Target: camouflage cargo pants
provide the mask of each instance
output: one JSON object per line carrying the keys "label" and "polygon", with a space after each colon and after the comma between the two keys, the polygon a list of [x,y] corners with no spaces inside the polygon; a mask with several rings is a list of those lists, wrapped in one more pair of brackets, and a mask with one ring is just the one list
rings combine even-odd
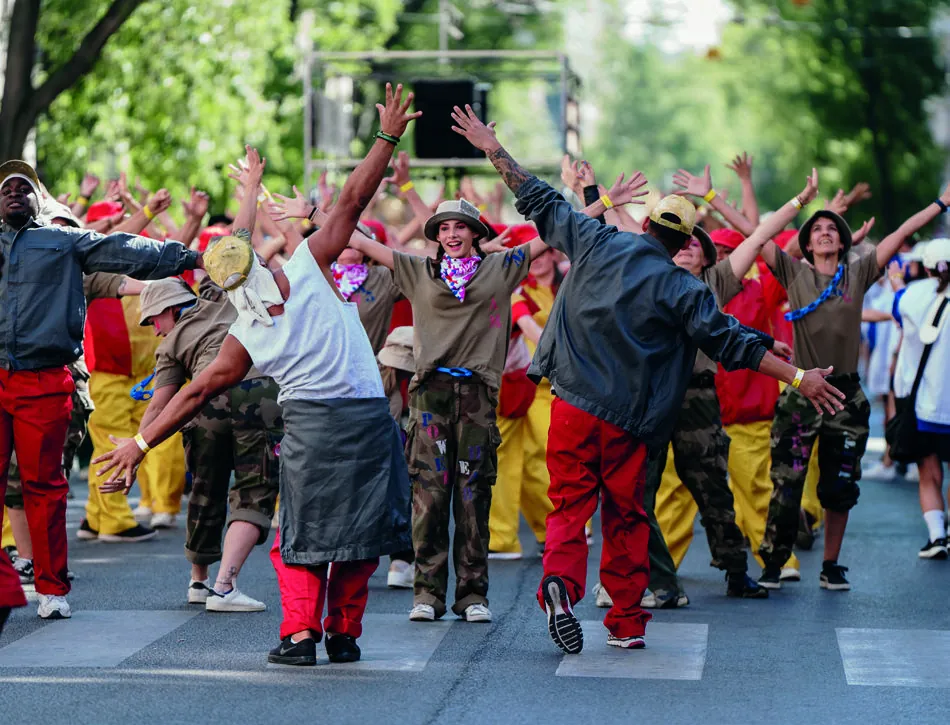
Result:
{"label": "camouflage cargo pants", "polygon": [[777,403],[771,438],[772,452],[771,476],[773,488],[765,534],[759,552],[767,566],[780,567],[790,558],[798,529],[799,513],[811,453],[816,440],[820,441],[818,452],[819,475],[818,498],[823,508],[838,512],[847,512],[856,504],[860,494],[861,459],[865,451],[869,434],[870,407],[856,375],[829,376],[828,382],[846,394],[845,409],[833,416],[819,414],[803,395],[789,386],[782,392]]}
{"label": "camouflage cargo pants", "polygon": [[435,375],[424,382],[412,393],[407,446],[408,469],[412,486],[412,538],[416,557],[414,603],[432,605],[439,616],[445,613],[448,578],[449,525],[450,512],[455,518],[455,534],[452,548],[457,579],[453,611],[461,616],[467,606],[478,603],[487,604],[489,520],[492,488],[497,474],[497,447],[501,440],[495,421],[496,398],[484,384]]}
{"label": "camouflage cargo pants", "polygon": [[[712,556],[712,565],[728,572],[745,572],[747,568],[747,553],[744,546],[744,538],[735,521],[734,498],[728,485],[727,472],[729,439],[722,427],[719,403],[712,375],[694,376],[687,390],[671,439],[677,475],[696,502]],[[665,448],[654,464],[648,469],[647,490],[658,490],[667,455]],[[651,561],[670,556],[664,540],[650,536]],[[659,551],[660,542],[664,551]]]}
{"label": "camouflage cargo pants", "polygon": [[[280,407],[277,403],[278,386],[272,379],[263,377],[244,381],[210,401],[194,421],[194,425],[183,431],[186,464],[193,477],[193,486],[188,505],[185,550],[186,558],[194,564],[208,565],[220,560],[222,555],[221,539],[226,522],[246,521],[260,528],[258,546],[267,539],[278,493],[279,477],[278,456],[283,427]],[[233,487],[228,491],[232,470],[235,478]]]}
{"label": "camouflage cargo pants", "polygon": [[[72,412],[63,453],[63,467],[68,481],[76,454],[87,433],[89,416],[94,409],[88,386],[89,373],[82,359],[68,366],[76,388],[72,395]],[[4,504],[7,508],[20,509],[24,508],[22,489],[15,452],[12,453],[8,477],[8,484],[4,498]]]}

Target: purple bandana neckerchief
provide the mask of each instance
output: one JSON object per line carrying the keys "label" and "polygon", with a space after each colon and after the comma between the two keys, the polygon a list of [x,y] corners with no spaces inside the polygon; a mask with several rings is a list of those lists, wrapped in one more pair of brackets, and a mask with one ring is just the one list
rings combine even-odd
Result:
{"label": "purple bandana neckerchief", "polygon": [[349,301],[351,296],[358,290],[368,277],[368,267],[364,264],[341,265],[337,263],[332,263],[331,268],[333,278],[341,294],[345,300]]}
{"label": "purple bandana neckerchief", "polygon": [[441,259],[440,275],[452,292],[462,303],[465,299],[466,286],[476,272],[481,261],[481,257],[453,258],[446,256]]}

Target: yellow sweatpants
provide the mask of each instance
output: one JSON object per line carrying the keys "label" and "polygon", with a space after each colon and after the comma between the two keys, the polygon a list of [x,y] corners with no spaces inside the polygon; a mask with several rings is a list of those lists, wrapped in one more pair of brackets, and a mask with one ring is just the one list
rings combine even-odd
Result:
{"label": "yellow sweatpants", "polygon": [[498,476],[492,495],[490,514],[490,550],[501,552],[521,552],[521,546],[518,538],[519,511],[523,513],[538,542],[543,544],[546,533],[546,516],[554,508],[548,496],[550,480],[546,462],[546,448],[553,396],[547,380],[538,385],[535,399],[525,417],[514,419],[497,417],[502,440],[498,450]]}
{"label": "yellow sweatpants", "polygon": [[5,548],[11,546],[15,546],[12,529],[5,507],[3,507],[2,514],[3,514],[2,533],[0,533],[0,548]]}
{"label": "yellow sweatpants", "polygon": [[[113,449],[109,435],[127,439],[136,435],[148,402],[133,400],[128,393],[138,379],[102,372],[92,372],[89,382],[90,392],[96,407],[89,420],[89,432],[93,445],[93,458]],[[138,469],[137,478],[142,493],[141,503],[157,513],[179,514],[181,497],[185,482],[184,453],[180,434],[176,434],[149,452]],[[86,518],[91,528],[101,533],[116,534],[133,527],[136,523],[126,497],[122,493],[100,494],[98,487],[108,476],[98,477],[95,472],[97,466],[89,465],[89,497],[86,509]]]}

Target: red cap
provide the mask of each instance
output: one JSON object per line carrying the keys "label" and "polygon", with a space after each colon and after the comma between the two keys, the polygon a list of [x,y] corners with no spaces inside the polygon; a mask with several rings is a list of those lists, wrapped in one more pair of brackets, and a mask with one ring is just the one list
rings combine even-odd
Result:
{"label": "red cap", "polygon": [[785,230],[776,235],[773,240],[783,251],[787,246],[790,240],[798,235],[798,230]]}
{"label": "red cap", "polygon": [[90,223],[114,216],[124,211],[124,207],[120,202],[106,201],[101,201],[93,204],[88,208],[86,218],[87,223]]}
{"label": "red cap", "polygon": [[198,251],[204,253],[207,249],[210,242],[213,238],[218,237],[228,236],[230,233],[227,227],[218,225],[206,227],[199,236],[199,244]]}
{"label": "red cap", "polygon": [[745,238],[742,234],[735,230],[727,228],[722,228],[712,231],[709,236],[715,245],[724,247],[731,250],[735,249],[743,242]]}
{"label": "red cap", "polygon": [[373,231],[376,241],[386,245],[388,242],[387,234],[385,226],[383,223],[373,219],[362,220],[362,223]]}

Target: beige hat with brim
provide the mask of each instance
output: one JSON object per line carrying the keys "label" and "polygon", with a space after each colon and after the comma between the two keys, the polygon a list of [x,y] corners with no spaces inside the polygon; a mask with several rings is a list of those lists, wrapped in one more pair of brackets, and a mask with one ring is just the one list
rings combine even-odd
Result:
{"label": "beige hat with brim", "polygon": [[213,282],[225,291],[233,291],[246,282],[254,261],[254,252],[250,240],[237,235],[222,237],[211,243],[203,256],[204,267],[206,272]]}
{"label": "beige hat with brim", "polygon": [[478,208],[464,199],[442,202],[438,207],[435,214],[426,221],[424,229],[425,238],[438,243],[437,238],[439,227],[442,222],[452,220],[461,221],[471,228],[477,238],[481,239],[489,236],[489,230],[486,224],[481,221]]}
{"label": "beige hat with brim", "polygon": [[151,318],[170,308],[195,302],[197,297],[191,288],[180,279],[171,278],[147,283],[140,295],[140,326],[147,326],[151,324]]}
{"label": "beige hat with brim", "polygon": [[20,178],[26,181],[32,186],[35,193],[40,200],[42,196],[41,185],[38,177],[32,166],[26,162],[21,160],[11,160],[0,164],[0,187],[2,187],[7,180],[13,178]]}
{"label": "beige hat with brim", "polygon": [[415,372],[413,348],[414,340],[413,326],[401,326],[393,329],[386,339],[384,346],[377,356],[378,361],[385,366],[409,372]]}

